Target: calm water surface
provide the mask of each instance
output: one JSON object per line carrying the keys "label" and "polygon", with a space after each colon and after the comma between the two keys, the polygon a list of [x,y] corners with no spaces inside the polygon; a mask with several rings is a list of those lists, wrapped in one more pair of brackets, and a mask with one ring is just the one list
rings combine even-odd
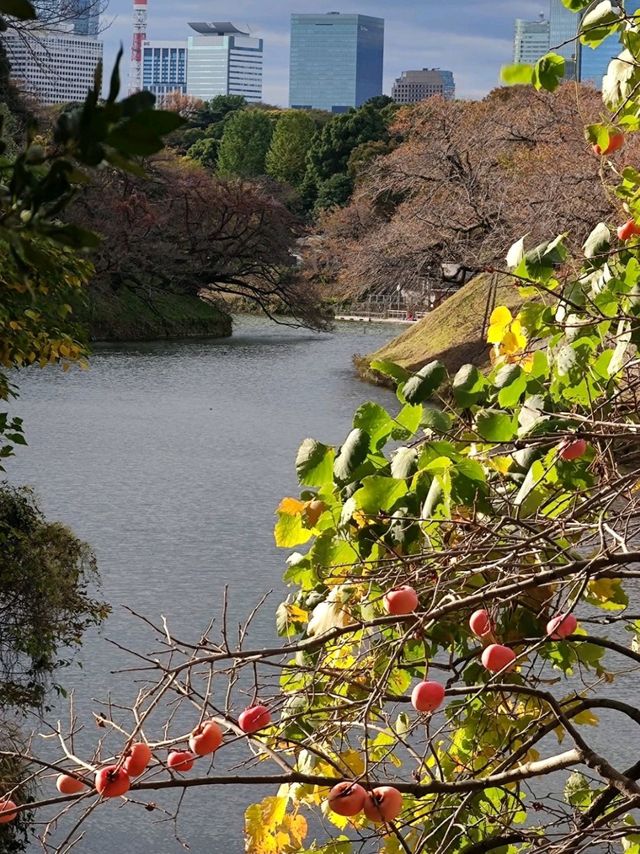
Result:
{"label": "calm water surface", "polygon": [[[284,553],[275,550],[272,533],[274,510],[282,496],[296,493],[294,461],[298,446],[306,436],[339,443],[348,432],[353,411],[366,398],[392,403],[391,393],[358,382],[351,365],[352,354],[371,352],[399,332],[396,325],[342,325],[333,336],[286,329],[252,317],[237,321],[234,339],[142,344],[102,347],[93,355],[90,371],[33,370],[20,376],[21,397],[16,412],[24,418],[29,444],[9,466],[10,481],[34,485],[48,516],[63,521],[96,549],[103,581],[103,594],[114,610],[101,633],[88,635],[80,657],[84,666],[64,673],[64,684],[75,690],[79,715],[88,726],[77,742],[88,750],[97,737],[90,716],[111,688],[117,697],[131,689],[112,670],[131,664],[106,638],[143,651],[152,647],[148,631],[120,607],[124,604],[153,618],[162,613],[186,636],[194,638],[219,611],[225,584],[230,586],[232,615],[246,615],[264,592],[274,590],[273,598],[254,627],[252,645],[274,642],[273,612],[281,599]],[[189,793],[178,831],[197,854],[241,854],[243,811],[257,793],[234,789]],[[110,803],[92,816],[78,850],[94,854],[170,852],[184,850],[174,838],[172,825],[159,822],[160,816]],[[172,797],[164,794],[157,799],[169,804]]]}
{"label": "calm water surface", "polygon": [[[89,755],[99,733],[92,724],[91,712],[101,710],[95,698],[130,696],[132,680],[112,673],[132,662],[106,641],[107,637],[142,651],[153,647],[151,633],[122,610],[123,603],[152,618],[164,613],[180,635],[194,640],[220,609],[224,585],[230,585],[232,616],[245,616],[267,590],[275,592],[253,628],[252,647],[275,641],[273,613],[281,598],[284,557],[272,544],[273,512],[282,496],[296,493],[294,461],[298,446],[307,435],[335,444],[348,433],[353,411],[367,398],[394,406],[390,392],[366,386],[356,379],[351,364],[352,354],[371,352],[398,332],[398,327],[343,325],[332,336],[285,329],[256,318],[239,320],[234,338],[227,341],[196,341],[103,347],[93,356],[89,372],[33,371],[21,375],[18,412],[25,420],[29,444],[8,467],[12,482],[34,484],[48,517],[63,520],[96,549],[103,580],[103,594],[114,610],[102,632],[88,635],[80,657],[83,663],[62,674],[65,685],[75,690],[78,715],[88,727],[78,735],[77,750]],[[196,854],[242,854],[242,812],[260,793],[236,788],[190,791],[176,830]],[[170,854],[184,850],[162,815],[111,803],[100,808],[85,826],[86,835],[74,850],[96,854]],[[640,750],[639,734],[620,716],[604,712],[600,729],[586,731],[596,748],[621,768],[637,760]],[[632,672],[608,692],[637,705],[637,674]],[[173,793],[154,796],[162,804],[176,803]],[[613,659],[612,670],[623,663]]]}

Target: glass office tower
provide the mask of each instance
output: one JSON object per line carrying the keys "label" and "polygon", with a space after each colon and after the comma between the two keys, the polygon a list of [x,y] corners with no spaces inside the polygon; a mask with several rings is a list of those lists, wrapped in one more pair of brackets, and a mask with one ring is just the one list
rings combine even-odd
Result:
{"label": "glass office tower", "polygon": [[518,18],[515,23],[514,48],[513,58],[515,63],[534,63],[550,51],[550,22],[545,20],[527,21]]}
{"label": "glass office tower", "polygon": [[229,22],[189,23],[195,34],[187,39],[187,95],[206,101],[220,95],[238,95],[253,103],[262,102],[263,58],[264,43],[262,39],[252,37]]}
{"label": "glass office tower", "polygon": [[169,41],[149,40],[144,42],[143,49],[143,89],[151,92],[157,96],[161,96],[176,92],[187,94],[187,39],[183,41]]}
{"label": "glass office tower", "polygon": [[366,15],[333,13],[325,14],[293,14],[291,21],[290,104],[292,108],[314,108],[340,113],[361,105],[371,98],[382,94],[383,84],[384,20]]}
{"label": "glass office tower", "polygon": [[566,59],[565,77],[569,79],[576,77],[576,60],[579,50],[576,40],[580,16],[572,12],[563,5],[562,0],[550,0],[550,49]]}
{"label": "glass office tower", "polygon": [[616,37],[612,37],[596,48],[592,49],[587,46],[581,45],[580,52],[580,80],[584,83],[589,83],[593,85],[598,89],[602,89],[602,81],[607,71],[610,61],[620,53],[621,49],[620,44]]}

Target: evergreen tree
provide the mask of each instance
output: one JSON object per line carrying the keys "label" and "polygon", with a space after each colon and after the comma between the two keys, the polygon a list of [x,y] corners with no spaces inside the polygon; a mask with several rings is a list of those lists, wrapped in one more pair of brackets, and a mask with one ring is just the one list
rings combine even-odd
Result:
{"label": "evergreen tree", "polygon": [[266,160],[267,173],[277,180],[297,188],[302,184],[306,169],[306,159],[309,148],[316,133],[316,125],[312,118],[305,112],[292,110],[283,113],[276,125],[271,144]]}
{"label": "evergreen tree", "polygon": [[243,110],[233,114],[226,124],[220,145],[218,160],[218,169],[221,174],[248,178],[266,174],[266,157],[270,146],[273,133],[273,124],[264,112],[256,110]]}

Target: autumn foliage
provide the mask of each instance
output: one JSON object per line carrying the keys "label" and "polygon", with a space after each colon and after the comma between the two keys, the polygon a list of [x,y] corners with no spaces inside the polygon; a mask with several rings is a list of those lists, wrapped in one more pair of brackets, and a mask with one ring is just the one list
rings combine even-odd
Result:
{"label": "autumn foliage", "polygon": [[[321,222],[322,238],[307,254],[309,280],[321,280],[330,293],[353,297],[370,292],[390,292],[400,283],[404,289],[419,291],[429,279],[440,282],[442,263],[462,264],[474,271],[503,264],[505,249],[525,232],[532,246],[543,241],[551,233],[567,232],[570,247],[579,247],[595,222],[611,215],[616,206],[611,191],[611,172],[601,172],[602,160],[585,152],[584,124],[599,118],[602,100],[594,89],[567,84],[553,95],[523,87],[496,90],[481,102],[428,100],[399,112],[391,131],[403,141],[389,154],[375,158],[360,171],[353,198],[346,208],[332,210]],[[616,163],[634,163],[640,150],[636,141],[631,138]]]}

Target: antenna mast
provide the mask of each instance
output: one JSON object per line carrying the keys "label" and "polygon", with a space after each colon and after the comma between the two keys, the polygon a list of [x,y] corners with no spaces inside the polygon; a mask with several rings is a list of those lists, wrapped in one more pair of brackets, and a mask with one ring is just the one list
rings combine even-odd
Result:
{"label": "antenna mast", "polygon": [[133,34],[130,70],[129,95],[142,90],[143,86],[143,44],[147,37],[147,7],[148,0],[133,0]]}

